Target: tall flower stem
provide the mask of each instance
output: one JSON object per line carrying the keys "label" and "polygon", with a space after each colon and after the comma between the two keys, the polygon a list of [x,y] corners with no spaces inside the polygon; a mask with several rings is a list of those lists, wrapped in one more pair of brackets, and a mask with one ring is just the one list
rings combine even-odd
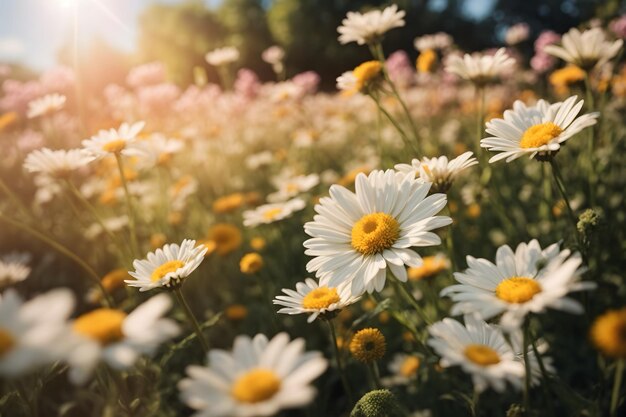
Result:
{"label": "tall flower stem", "polygon": [[625,367],[625,360],[620,358],[617,362],[615,371],[614,380],[611,398],[610,407],[610,417],[617,417],[617,410],[619,399],[620,390]]}
{"label": "tall flower stem", "polygon": [[348,397],[349,404],[354,404],[351,388],[347,379],[338,345],[337,340],[336,332],[333,320],[329,319],[330,320],[325,320],[328,326],[332,341],[333,349],[336,361],[338,371],[340,375],[342,383]]}
{"label": "tall flower stem", "polygon": [[530,336],[530,323],[528,319],[524,325],[523,334],[523,357],[525,370],[525,374],[523,396],[524,412],[526,416],[531,416],[530,407],[530,395],[531,377],[531,373],[530,364],[528,358],[528,348]]}
{"label": "tall flower stem", "polygon": [[0,214],[0,219],[28,233],[39,240],[45,243],[60,253],[64,255],[81,267],[94,281],[98,286],[104,298],[105,302],[108,306],[112,306],[113,304],[108,294],[102,285],[98,274],[85,262],[68,248],[52,239],[52,238],[23,223],[8,217],[1,213]]}
{"label": "tall flower stem", "polygon": [[534,354],[537,359],[542,376],[543,380],[542,387],[544,388],[546,397],[549,401],[546,401],[548,409],[548,415],[555,415],[552,402],[550,399],[551,397],[550,376],[547,371],[544,364],[543,359],[536,345],[537,339],[534,334],[531,338],[531,346]]}
{"label": "tall flower stem", "polygon": [[185,299],[180,287],[178,287],[172,290],[179,304],[183,310],[189,322],[192,326],[194,330],[203,350],[205,354],[209,352],[209,347],[201,328],[198,322]]}
{"label": "tall flower stem", "polygon": [[404,284],[396,279],[392,279],[393,284],[397,294],[398,294],[408,302],[413,308],[420,317],[423,322],[428,325],[432,324],[430,319],[428,318],[411,293],[409,292]]}
{"label": "tall flower stem", "polygon": [[380,389],[382,386],[380,379],[380,374],[377,363],[376,361],[372,361],[367,364],[368,373],[370,377],[373,390]]}
{"label": "tall flower stem", "polygon": [[25,214],[31,221],[35,218],[27,207],[17,196],[5,183],[3,179],[0,176],[0,188],[14,204],[17,208]]}
{"label": "tall flower stem", "polygon": [[394,118],[382,105],[378,97],[374,95],[370,95],[380,112],[385,115],[386,118],[391,122],[394,127],[400,134],[406,146],[411,148],[415,152],[417,152],[417,148],[415,146],[411,141],[402,127],[398,123]]}
{"label": "tall flower stem", "polygon": [[135,219],[136,221],[135,213],[133,207],[129,190],[124,171],[123,159],[119,153],[115,153],[115,157],[116,159],[120,177],[123,186],[129,221],[130,234],[132,251],[134,256],[138,256],[140,253],[139,246],[137,241],[136,226]]}
{"label": "tall flower stem", "polygon": [[576,217],[573,211],[568,197],[565,188],[563,179],[555,159],[553,157],[550,162],[552,168],[552,172],[558,189],[562,197],[565,202],[569,217],[572,224],[573,230],[578,246],[582,254],[583,246],[577,228],[577,222]]}
{"label": "tall flower stem", "polygon": [[[595,133],[594,126],[589,128],[588,155],[587,155],[589,167],[589,193],[590,203],[592,207],[595,205],[595,194],[596,182],[597,182],[594,157]],[[589,72],[585,70],[585,84],[587,107],[588,111],[594,111],[594,99]]]}

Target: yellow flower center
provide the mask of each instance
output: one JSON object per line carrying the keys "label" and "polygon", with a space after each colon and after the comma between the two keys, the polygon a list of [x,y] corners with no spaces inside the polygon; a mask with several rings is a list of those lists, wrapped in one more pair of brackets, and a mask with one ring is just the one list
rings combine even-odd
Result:
{"label": "yellow flower center", "polygon": [[353,71],[353,75],[356,80],[356,86],[359,91],[365,87],[381,73],[382,69],[382,64],[378,61],[368,61],[363,63],[356,67]]}
{"label": "yellow flower center", "polygon": [[563,132],[562,128],[552,122],[546,122],[529,127],[524,133],[520,142],[520,146],[523,148],[536,148],[545,145],[558,136]]}
{"label": "yellow flower center", "polygon": [[114,153],[118,153],[122,151],[126,146],[126,141],[122,139],[116,139],[118,140],[113,140],[108,142],[103,145],[103,150],[107,152]]}
{"label": "yellow flower center", "polygon": [[125,312],[119,310],[104,308],[100,308],[85,314],[77,318],[72,326],[76,332],[95,340],[104,345],[123,339],[122,324],[127,315]]}
{"label": "yellow flower center", "polygon": [[397,220],[389,214],[378,212],[365,215],[356,222],[351,231],[351,244],[354,249],[363,254],[370,255],[381,252],[386,249],[390,248],[395,243],[399,236],[400,226]]}
{"label": "yellow flower center", "polygon": [[240,269],[242,273],[249,274],[253,274],[259,271],[263,267],[264,263],[263,258],[257,253],[247,253],[241,260],[240,263]]}
{"label": "yellow flower center", "polygon": [[611,310],[602,315],[595,320],[591,328],[591,339],[593,343],[601,352],[607,356],[615,358],[626,358],[626,307],[618,310]]}
{"label": "yellow flower center", "polygon": [[294,193],[298,192],[299,188],[297,184],[293,183],[288,183],[286,186],[286,191],[290,193]]}
{"label": "yellow flower center", "polygon": [[358,360],[362,362],[372,362],[382,358],[386,350],[386,340],[382,333],[377,328],[367,328],[361,330],[355,334],[350,343],[349,348],[352,355]]}
{"label": "yellow flower center", "polygon": [[417,59],[416,64],[417,70],[422,73],[427,73],[433,70],[437,60],[437,55],[435,51],[431,49],[427,49],[420,54]]}
{"label": "yellow flower center", "polygon": [[495,293],[498,298],[509,303],[517,304],[524,303],[530,300],[538,293],[542,291],[541,285],[534,279],[526,277],[511,277],[500,282],[496,288]]}
{"label": "yellow flower center", "polygon": [[415,356],[408,356],[403,362],[401,366],[399,371],[400,375],[406,377],[410,377],[416,374],[419,368],[420,364],[420,359]]}
{"label": "yellow flower center", "polygon": [[467,358],[474,363],[482,366],[486,366],[498,364],[500,362],[500,358],[498,354],[495,350],[488,346],[480,344],[470,344],[466,346],[464,353]]}
{"label": "yellow flower center", "polygon": [[263,218],[269,221],[274,219],[283,211],[282,208],[279,207],[275,208],[269,209],[263,212]]}
{"label": "yellow flower center", "polygon": [[331,304],[336,303],[340,301],[340,297],[337,292],[336,288],[331,288],[323,286],[313,290],[307,294],[304,298],[302,302],[302,306],[307,309],[313,309],[320,310],[318,309],[328,308]]}
{"label": "yellow flower center", "polygon": [[249,371],[237,378],[231,389],[231,394],[237,401],[250,404],[261,402],[269,399],[277,393],[281,386],[281,382],[279,378],[273,371],[261,368],[257,368]]}
{"label": "yellow flower center", "polygon": [[4,329],[0,328],[0,358],[12,350],[15,345],[15,340],[11,333]]}
{"label": "yellow flower center", "polygon": [[173,272],[177,270],[185,265],[185,263],[179,260],[173,260],[167,262],[156,268],[154,270],[151,275],[151,281],[154,282],[158,281],[164,277],[167,273]]}

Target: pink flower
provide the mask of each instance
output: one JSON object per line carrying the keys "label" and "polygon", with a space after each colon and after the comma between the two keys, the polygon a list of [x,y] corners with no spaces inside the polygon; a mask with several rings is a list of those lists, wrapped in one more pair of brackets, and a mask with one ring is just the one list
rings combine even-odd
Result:
{"label": "pink flower", "polygon": [[610,23],[610,30],[618,37],[624,39],[626,39],[626,14],[624,14]]}
{"label": "pink flower", "polygon": [[251,70],[246,68],[241,68],[237,73],[237,77],[234,84],[234,89],[236,93],[248,99],[252,99],[256,97],[259,91],[261,84],[258,77],[255,72]]}
{"label": "pink flower", "polygon": [[152,62],[154,63],[149,63],[138,66],[132,69],[127,76],[126,83],[130,86],[134,88],[164,83],[166,79],[166,71],[164,65],[159,62]]}
{"label": "pink flower", "polygon": [[66,67],[58,67],[48,71],[41,75],[40,82],[46,93],[68,93],[72,92],[75,84],[75,75],[73,69]]}
{"label": "pink flower", "polygon": [[307,94],[314,94],[317,90],[318,86],[320,82],[320,76],[316,72],[312,71],[306,71],[296,75],[292,78],[292,82],[298,86]]}
{"label": "pink flower", "polygon": [[386,61],[387,70],[392,81],[402,87],[410,86],[414,80],[414,74],[413,67],[406,52],[400,50],[391,54]]}

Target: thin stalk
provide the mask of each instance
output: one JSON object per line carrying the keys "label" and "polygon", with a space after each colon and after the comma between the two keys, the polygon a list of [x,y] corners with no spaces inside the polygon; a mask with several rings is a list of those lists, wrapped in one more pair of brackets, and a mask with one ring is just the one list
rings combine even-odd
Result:
{"label": "thin stalk", "polygon": [[140,253],[139,246],[137,240],[135,219],[135,215],[127,182],[125,177],[123,161],[122,157],[119,153],[115,153],[115,157],[116,159],[120,177],[123,187],[125,195],[125,199],[129,218],[129,223],[131,242],[132,251],[134,256],[138,256]]}
{"label": "thin stalk", "polygon": [[531,346],[535,356],[537,359],[542,376],[543,380],[542,386],[544,387],[545,393],[547,400],[548,411],[548,415],[555,415],[551,398],[550,376],[548,373],[543,362],[543,359],[536,345],[536,337],[533,336],[531,340]]}
{"label": "thin stalk", "polygon": [[179,304],[183,310],[189,322],[193,327],[200,344],[205,354],[209,352],[209,347],[201,328],[193,313],[190,308],[185,299],[183,295],[180,287],[172,290]]}
{"label": "thin stalk", "polygon": [[610,417],[617,417],[617,410],[619,401],[619,397],[624,370],[625,364],[625,360],[620,358],[617,362],[615,371],[614,380],[611,398],[610,409]]}
{"label": "thin stalk", "polygon": [[105,302],[108,306],[112,306],[113,304],[108,294],[102,285],[98,273],[85,262],[68,248],[52,239],[52,238],[21,222],[10,218],[1,213],[0,214],[0,219],[28,233],[39,240],[47,244],[60,253],[72,260],[88,273],[88,275],[92,278],[99,288],[104,298]]}
{"label": "thin stalk", "polygon": [[29,219],[34,220],[34,217],[30,211],[27,207],[17,196],[5,183],[0,176],[0,188],[7,196],[18,208],[21,211],[29,217]]}
{"label": "thin stalk", "polygon": [[332,341],[333,349],[336,360],[337,367],[345,390],[349,400],[349,404],[354,404],[351,388],[347,379],[346,376],[337,342],[337,338],[334,323],[332,320],[326,320],[330,333]]}
{"label": "thin stalk", "polygon": [[[595,167],[594,154],[594,130],[595,126],[593,126],[588,129],[589,133],[588,150],[588,155],[587,155],[589,167],[589,190],[590,204],[593,208],[595,204],[595,191],[597,179]],[[587,107],[588,111],[593,111],[595,107],[593,92],[589,75],[589,72],[585,71],[585,84]]]}
{"label": "thin stalk", "polygon": [[566,204],[568,215],[570,219],[577,244],[582,253],[584,247],[583,247],[577,227],[577,222],[576,217],[571,207],[571,205],[565,189],[564,182],[557,164],[555,159],[553,157],[550,161],[554,178],[558,189],[562,197]]}
{"label": "thin stalk", "polygon": [[407,135],[397,122],[391,115],[382,105],[377,97],[370,95],[380,112],[382,112],[400,134],[406,146],[410,147],[412,150],[417,151]]}
{"label": "thin stalk", "polygon": [[413,307],[424,323],[428,325],[432,324],[431,320],[426,316],[421,308],[418,304],[413,296],[406,288],[402,283],[395,279],[393,279],[394,286],[397,292]]}
{"label": "thin stalk", "polygon": [[381,385],[378,367],[377,363],[373,361],[367,364],[368,373],[370,377],[370,380],[373,391],[374,390],[380,389],[382,385]]}
{"label": "thin stalk", "polygon": [[478,152],[480,149],[480,141],[482,138],[483,126],[485,115],[485,87],[480,85],[475,85],[475,98],[477,102],[478,108],[476,124],[477,150]]}
{"label": "thin stalk", "polygon": [[526,416],[531,416],[530,407],[530,389],[531,375],[530,364],[528,358],[528,347],[530,335],[530,325],[528,320],[524,325],[523,336],[523,356],[525,371],[525,375],[523,396],[524,412]]}

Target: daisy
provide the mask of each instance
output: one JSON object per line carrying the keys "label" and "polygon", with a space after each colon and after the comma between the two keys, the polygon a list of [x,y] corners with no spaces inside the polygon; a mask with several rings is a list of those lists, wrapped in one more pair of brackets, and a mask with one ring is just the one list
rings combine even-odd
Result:
{"label": "daisy", "polygon": [[171,307],[171,301],[168,295],[160,294],[153,297],[136,308],[128,314],[121,310],[106,308],[100,308],[84,314],[75,319],[72,324],[74,348],[67,359],[70,366],[69,377],[73,383],[80,384],[86,382],[91,375],[96,365],[102,360],[114,369],[122,370],[131,367],[142,354],[152,355],[163,342],[177,336],[180,331],[178,326],[173,320],[162,317]]}
{"label": "daisy", "polygon": [[272,203],[285,201],[295,196],[300,193],[306,192],[310,190],[314,187],[319,184],[319,175],[315,174],[309,174],[311,175],[287,176],[289,177],[278,178],[274,181],[273,181],[278,191],[268,195],[267,200]]}
{"label": "daisy", "polygon": [[248,210],[243,212],[244,226],[251,227],[255,227],[261,224],[268,224],[287,218],[294,212],[302,210],[307,205],[301,198],[296,198],[286,202],[262,205],[253,210]]}
{"label": "daisy", "polygon": [[31,269],[28,265],[31,257],[30,254],[22,253],[11,253],[0,258],[0,288],[3,288],[25,280],[30,275]]}
{"label": "daisy", "polygon": [[13,377],[25,374],[41,366],[52,363],[62,358],[68,333],[67,320],[73,309],[74,299],[71,292],[66,289],[57,289],[36,297],[24,303],[14,289],[9,289],[0,296],[0,376]]}
{"label": "daisy", "polygon": [[95,159],[93,156],[87,155],[81,150],[77,149],[65,150],[53,150],[46,148],[31,151],[27,156],[23,165],[26,170],[32,173],[40,173],[57,178],[66,178],[74,171],[85,166]]}
{"label": "daisy", "polygon": [[304,282],[300,282],[296,284],[296,291],[289,289],[282,289],[282,292],[287,295],[278,295],[273,301],[274,304],[284,306],[277,312],[291,315],[304,313],[309,314],[308,322],[311,323],[319,316],[323,318],[327,317],[333,317],[332,312],[336,312],[354,303],[360,299],[360,296],[352,296],[349,286],[344,285],[338,288],[325,286],[319,286],[317,282],[311,278],[307,278]]}
{"label": "daisy", "polygon": [[382,80],[382,71],[383,67],[380,61],[373,60],[365,62],[356,67],[353,71],[344,73],[339,77],[337,79],[337,88],[345,94],[349,95],[361,92],[365,94],[373,92]]}
{"label": "daisy", "polygon": [[397,352],[389,363],[388,368],[392,375],[381,380],[382,384],[387,386],[400,385],[406,385],[417,378],[422,360],[419,356],[411,354],[398,353]]}
{"label": "daisy", "polygon": [[561,144],[587,127],[594,125],[600,113],[595,112],[578,116],[583,106],[584,100],[576,101],[578,96],[573,96],[562,102],[550,104],[544,100],[539,100],[536,105],[528,107],[521,101],[516,101],[513,106],[513,110],[504,111],[504,119],[495,118],[486,123],[486,132],[492,136],[482,139],[481,146],[491,151],[500,152],[489,160],[490,164],[505,158],[507,163],[529,153],[530,158],[545,160],[560,150]]}
{"label": "daisy", "polygon": [[384,171],[374,171],[367,176],[361,173],[356,178],[356,194],[341,186],[333,185],[330,189],[330,197],[323,197],[315,208],[317,214],[312,222],[305,223],[305,232],[313,238],[304,242],[305,254],[315,257],[306,265],[309,272],[315,271],[321,285],[336,287],[345,282],[351,283],[352,295],[359,295],[366,291],[381,291],[385,284],[387,268],[401,281],[407,281],[406,266],[420,266],[423,260],[411,247],[438,245],[442,240],[430,230],[449,225],[452,220],[446,216],[433,216],[444,208],[447,202],[445,194],[434,194],[427,197],[431,184],[418,182],[412,174],[407,175],[388,170]]}
{"label": "daisy", "polygon": [[469,151],[449,161],[446,156],[431,158],[424,157],[421,161],[417,159],[412,160],[411,165],[407,164],[398,164],[394,167],[397,171],[405,173],[413,173],[418,180],[422,182],[431,182],[433,185],[431,189],[432,192],[447,192],[460,172],[469,167],[478,164],[477,159],[473,157],[473,153]]}
{"label": "daisy", "polygon": [[442,367],[460,366],[464,372],[471,374],[475,390],[481,392],[492,386],[497,392],[504,392],[507,381],[519,390],[525,373],[523,364],[516,359],[515,353],[507,343],[500,329],[470,315],[464,316],[465,326],[453,319],[446,318],[429,327],[430,338],[427,342],[441,358],[440,363]]}
{"label": "daisy", "polygon": [[460,284],[447,287],[441,292],[441,296],[450,296],[455,303],[451,311],[452,315],[473,313],[486,320],[503,313],[500,323],[509,329],[519,328],[527,314],[543,312],[548,307],[578,314],[583,312],[582,306],[576,301],[565,296],[569,292],[593,289],[595,285],[589,282],[579,282],[582,261],[578,253],[570,256],[570,250],[560,250],[558,242],[542,250],[536,239],[527,243],[521,243],[514,252],[507,244],[497,249],[495,265],[486,259],[478,259],[468,256],[467,261],[469,268],[463,273],[454,273],[455,278]]}
{"label": "daisy", "polygon": [[562,38],[562,46],[554,45],[548,45],[543,48],[544,52],[562,59],[567,62],[580,67],[588,71],[597,65],[601,65],[605,63],[616,56],[623,44],[623,40],[619,39],[613,42],[607,40],[605,32],[600,28],[596,27],[582,32],[575,28],[570,29]]}
{"label": "daisy", "polygon": [[235,340],[232,352],[214,349],[208,353],[208,367],[190,366],[187,369],[188,378],[181,381],[178,385],[182,400],[190,407],[199,411],[193,416],[200,417],[240,417],[273,416],[283,409],[302,407],[308,404],[314,399],[316,392],[310,383],[326,370],[327,362],[319,352],[304,352],[304,339],[297,339],[291,342],[287,333],[279,333],[269,341],[265,335],[259,334],[252,338],[245,335],[238,336]]}
{"label": "daisy", "polygon": [[453,44],[453,40],[451,36],[444,32],[438,32],[438,33],[426,35],[421,36],[414,39],[414,46],[417,51],[424,52],[430,50],[435,51],[439,51],[447,49]]}
{"label": "daisy", "polygon": [[154,252],[148,253],[147,259],[141,260],[133,260],[133,266],[135,270],[128,273],[135,279],[125,281],[130,287],[139,287],[141,292],[161,287],[170,288],[175,288],[182,284],[182,281],[194,271],[200,264],[203,261],[207,248],[203,245],[196,246],[195,240],[184,239],[180,246],[177,244],[167,244]]}
{"label": "daisy", "polygon": [[57,94],[56,93],[47,95],[29,102],[28,107],[27,118],[34,118],[50,114],[63,108],[67,98],[63,95]]}
{"label": "daisy", "polygon": [[360,45],[369,44],[380,41],[385,33],[390,30],[397,27],[403,27],[405,24],[404,17],[406,12],[398,10],[398,6],[394,4],[386,8],[382,11],[378,10],[373,10],[363,14],[358,12],[348,12],[346,18],[342,20],[342,25],[337,29],[340,34],[339,38],[340,44],[346,44],[352,42],[356,42]]}
{"label": "daisy", "polygon": [[82,141],[85,153],[92,156],[97,159],[104,157],[110,154],[115,154],[136,155],[139,151],[129,146],[135,143],[138,134],[143,128],[145,124],[142,120],[133,124],[123,123],[118,129],[100,130],[97,135]]}
{"label": "daisy", "polygon": [[221,47],[223,48],[218,48],[206,54],[205,58],[207,62],[211,65],[216,66],[221,66],[229,64],[237,61],[240,57],[240,53],[238,49],[234,47]]}
{"label": "daisy", "polygon": [[482,86],[494,81],[505,72],[510,70],[515,64],[515,59],[509,56],[506,52],[505,48],[499,48],[494,55],[484,54],[465,54],[462,58],[456,54],[449,57],[445,66],[445,71],[456,75],[477,85]]}
{"label": "daisy", "polygon": [[352,338],[349,345],[349,350],[353,357],[359,361],[365,363],[371,363],[381,359],[384,355],[386,351],[386,339],[379,329],[375,328],[366,328],[358,331]]}

